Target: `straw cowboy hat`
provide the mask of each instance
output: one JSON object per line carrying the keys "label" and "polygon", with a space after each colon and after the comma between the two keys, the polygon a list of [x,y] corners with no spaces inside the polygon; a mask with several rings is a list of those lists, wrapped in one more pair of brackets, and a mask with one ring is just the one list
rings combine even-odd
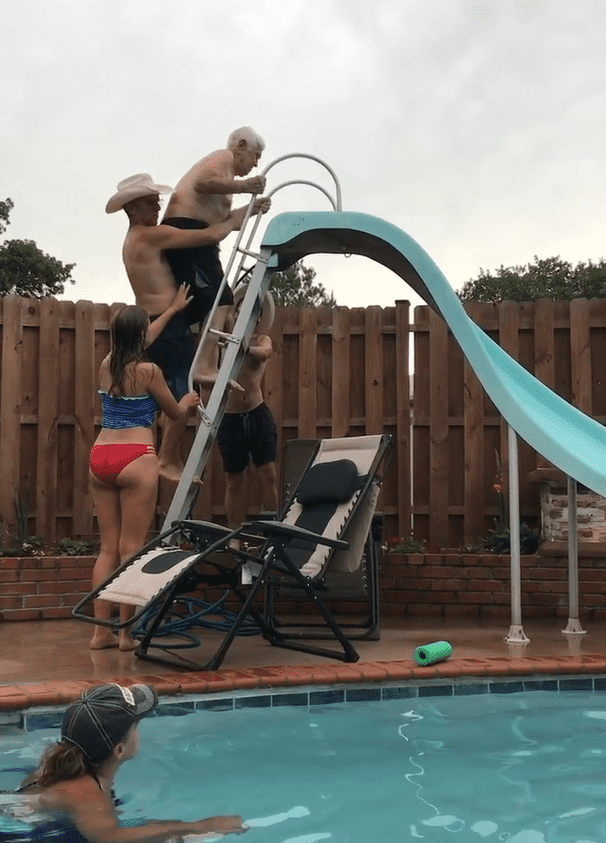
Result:
{"label": "straw cowboy hat", "polygon": [[[255,333],[260,334],[268,334],[272,326],[275,315],[275,305],[271,294],[268,290],[264,296],[262,306]],[[248,288],[248,283],[240,283],[234,291],[234,306],[237,307],[244,297]]]}
{"label": "straw cowboy hat", "polygon": [[171,186],[155,184],[151,176],[146,173],[140,173],[129,177],[119,182],[117,186],[117,192],[111,197],[106,206],[106,213],[113,213],[122,209],[129,202],[146,196],[172,192]]}

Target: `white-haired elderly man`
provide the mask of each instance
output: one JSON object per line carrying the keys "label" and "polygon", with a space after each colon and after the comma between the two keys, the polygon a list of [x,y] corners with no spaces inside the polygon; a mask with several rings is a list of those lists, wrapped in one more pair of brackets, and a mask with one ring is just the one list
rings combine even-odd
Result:
{"label": "white-haired elderly man", "polygon": [[[226,148],[214,151],[200,160],[180,179],[168,203],[162,224],[184,229],[201,229],[226,221],[232,212],[232,196],[237,193],[262,194],[266,183],[265,176],[255,176],[245,178],[258,163],[265,146],[264,140],[250,127],[241,127],[230,134]],[[215,245],[196,249],[180,249],[168,251],[166,256],[177,284],[188,284],[194,299],[187,310],[189,323],[204,321],[212,306],[224,274],[219,257],[219,247]],[[227,286],[221,297],[218,318],[219,328],[223,324],[228,306],[233,303],[232,290]],[[271,203],[269,199],[261,197],[255,203],[253,213],[268,211]]]}

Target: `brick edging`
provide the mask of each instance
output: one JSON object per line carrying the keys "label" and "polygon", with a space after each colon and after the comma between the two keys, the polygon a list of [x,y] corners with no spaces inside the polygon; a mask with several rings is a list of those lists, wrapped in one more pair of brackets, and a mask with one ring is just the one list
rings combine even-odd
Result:
{"label": "brick edging", "polygon": [[89,556],[48,556],[14,557],[0,556],[0,621],[29,621],[70,617],[72,608],[91,588],[92,569],[96,557]]}
{"label": "brick edging", "polygon": [[[419,667],[413,660],[367,662],[351,664],[333,664],[254,668],[238,670],[226,669],[188,673],[138,675],[134,677],[114,677],[113,681],[126,685],[144,682],[153,685],[159,695],[174,697],[180,694],[201,694],[310,685],[340,685],[372,682],[403,681],[503,677],[516,677],[606,674],[606,656],[582,656],[509,658],[505,657],[452,659],[427,667]],[[35,706],[66,705],[78,698],[83,690],[99,684],[99,679],[69,681],[50,681],[0,686],[0,711],[19,711]]]}

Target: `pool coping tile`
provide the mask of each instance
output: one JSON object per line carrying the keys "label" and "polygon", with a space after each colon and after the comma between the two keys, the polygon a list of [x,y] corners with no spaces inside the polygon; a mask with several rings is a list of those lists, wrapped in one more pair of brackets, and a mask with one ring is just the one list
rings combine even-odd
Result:
{"label": "pool coping tile", "polygon": [[[518,677],[522,682],[534,676],[533,685],[541,682],[541,675],[553,676],[606,674],[606,657],[595,655],[572,655],[563,657],[535,657],[455,658],[422,668],[412,660],[379,661],[356,663],[333,663],[239,669],[221,669],[214,671],[189,671],[167,674],[148,674],[133,676],[117,676],[109,680],[124,685],[143,683],[153,685],[160,697],[171,697],[192,694],[224,695],[231,692],[277,689],[301,686],[344,686],[360,683],[413,682],[422,684],[426,681],[434,687],[446,687],[448,679],[478,679],[477,685],[488,683],[491,677]],[[76,699],[86,688],[99,684],[99,680],[87,679],[72,681],[49,681],[0,685],[0,712],[22,711],[31,708],[67,704]]]}
{"label": "pool coping tile", "polygon": [[178,685],[181,693],[191,694],[194,693],[205,693],[208,689],[208,685],[207,681],[196,673],[190,673],[178,674],[164,674],[164,678]]}
{"label": "pool coping tile", "polygon": [[228,668],[217,672],[221,674],[222,678],[227,681],[232,681],[234,689],[251,689],[260,687],[260,677],[256,674],[254,670],[237,670]]}
{"label": "pool coping tile", "polygon": [[[124,686],[128,686],[134,684],[148,684],[153,686],[158,695],[163,695],[172,696],[181,692],[180,683],[170,679],[164,674],[148,674],[144,675],[138,675],[135,677],[121,676],[113,677],[107,681]],[[99,684],[99,682],[91,682],[87,679],[86,684],[87,686]]]}
{"label": "pool coping tile", "polygon": [[[399,668],[399,663],[379,662],[368,662],[356,665],[356,671],[359,675],[360,681],[372,681],[383,680],[393,678],[397,679],[401,678],[401,672]],[[390,667],[391,664],[396,665],[392,674]]]}

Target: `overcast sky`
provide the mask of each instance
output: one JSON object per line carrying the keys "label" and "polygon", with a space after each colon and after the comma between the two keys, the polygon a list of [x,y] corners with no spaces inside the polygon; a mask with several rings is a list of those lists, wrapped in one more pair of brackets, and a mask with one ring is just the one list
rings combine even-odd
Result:
{"label": "overcast sky", "polygon": [[[0,97],[1,199],[11,197],[15,203],[6,237],[32,239],[44,251],[76,267],[64,298],[101,302],[134,301],[119,256],[127,217],[103,213],[118,180],[137,172],[149,172],[157,181],[172,184],[201,156],[223,146],[231,129],[250,124],[267,140],[262,167],[283,154],[301,152],[319,156],[335,169],[342,187],[344,209],[371,213],[400,226],[426,249],[455,288],[485,270],[556,255],[573,262],[603,257],[606,97],[606,2],[595,0],[233,0],[3,0],[0,43],[4,72]],[[306,260],[340,304],[389,306],[400,297],[419,302],[399,278],[366,259],[312,256]],[[291,188],[276,194],[273,211],[330,209],[326,198],[308,188]],[[291,178],[316,176],[326,187],[331,184],[318,167],[292,161],[270,171],[270,188]]]}

